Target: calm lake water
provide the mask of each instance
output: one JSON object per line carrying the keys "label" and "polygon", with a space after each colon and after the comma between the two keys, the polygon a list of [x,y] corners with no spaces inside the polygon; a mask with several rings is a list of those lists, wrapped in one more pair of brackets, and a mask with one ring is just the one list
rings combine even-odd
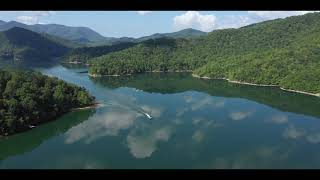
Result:
{"label": "calm lake water", "polygon": [[[174,168],[320,168],[320,98],[286,92],[273,88],[256,87],[229,83],[221,80],[204,80],[193,78],[189,73],[154,73],[123,77],[89,78],[86,73],[78,73],[86,70],[79,68],[66,68],[61,65],[39,70],[45,74],[57,77],[88,89],[102,105],[95,109],[71,112],[50,123],[44,124],[30,131],[5,138],[0,139],[0,168]],[[149,120],[143,113],[149,113],[153,118]]]}

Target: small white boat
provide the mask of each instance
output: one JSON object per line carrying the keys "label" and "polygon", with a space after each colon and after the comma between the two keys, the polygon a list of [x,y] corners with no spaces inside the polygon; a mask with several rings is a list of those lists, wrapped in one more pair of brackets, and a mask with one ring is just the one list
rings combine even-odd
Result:
{"label": "small white boat", "polygon": [[144,113],[149,119],[153,119],[152,118],[149,114],[145,113]]}
{"label": "small white boat", "polygon": [[36,126],[30,125],[29,124],[29,128],[34,128]]}

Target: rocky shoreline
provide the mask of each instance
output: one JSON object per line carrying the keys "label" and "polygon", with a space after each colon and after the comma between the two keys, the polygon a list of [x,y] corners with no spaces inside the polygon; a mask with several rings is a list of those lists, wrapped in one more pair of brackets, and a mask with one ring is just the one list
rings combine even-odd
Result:
{"label": "rocky shoreline", "polygon": [[194,74],[191,75],[194,77],[204,79],[210,79],[221,80],[225,80],[231,83],[241,84],[254,86],[267,87],[277,87],[284,91],[297,93],[313,96],[320,97],[320,93],[311,93],[303,91],[301,91],[290,89],[286,89],[277,85],[271,85],[259,84],[244,82],[239,81],[231,80],[227,78],[212,78],[205,76],[201,76]]}
{"label": "rocky shoreline", "polygon": [[111,76],[115,77],[124,76],[129,76],[133,74],[129,74],[117,75],[118,74],[110,75],[104,75],[92,74],[88,73],[88,76],[93,77],[104,77]]}
{"label": "rocky shoreline", "polygon": [[[175,73],[188,72],[192,72],[192,70],[179,70],[175,71],[146,71],[143,73],[167,73],[165,72],[171,73]],[[108,75],[104,75],[92,74],[88,73],[88,76],[95,77],[101,77],[112,76],[116,77],[121,76],[129,76],[134,74],[123,74],[119,75],[119,74]]]}
{"label": "rocky shoreline", "polygon": [[[201,76],[194,74],[192,74],[193,77],[203,79],[208,79],[221,80],[225,80],[231,83],[241,84],[253,86],[266,87],[275,87],[279,88],[284,91],[298,93],[312,96],[319,97],[320,97],[320,93],[313,93],[302,91],[290,89],[287,89],[277,85],[275,85],[259,84],[253,83],[245,82],[233,80],[231,80],[227,78],[211,78],[207,76]],[[102,75],[92,74],[88,73],[89,76],[94,77],[114,76],[116,77],[121,76],[128,76],[133,74],[115,75]],[[193,72],[190,70],[184,70],[182,71],[146,71],[146,73],[150,73],[165,72]]]}

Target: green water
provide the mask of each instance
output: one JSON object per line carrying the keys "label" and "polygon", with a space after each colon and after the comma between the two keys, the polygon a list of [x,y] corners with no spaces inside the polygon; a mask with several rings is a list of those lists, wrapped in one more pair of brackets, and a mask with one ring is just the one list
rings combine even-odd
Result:
{"label": "green water", "polygon": [[[320,98],[281,91],[276,88],[255,87],[228,83],[224,81],[195,79],[189,73],[153,73],[123,77],[89,78],[86,73],[77,73],[85,71],[86,68],[54,66],[56,67],[37,69],[46,74],[57,77],[86,88],[103,104],[95,109],[71,112],[54,121],[37,127],[30,131],[5,138],[0,139],[0,168],[134,168],[320,168]],[[149,120],[143,113],[149,113],[153,118]]]}

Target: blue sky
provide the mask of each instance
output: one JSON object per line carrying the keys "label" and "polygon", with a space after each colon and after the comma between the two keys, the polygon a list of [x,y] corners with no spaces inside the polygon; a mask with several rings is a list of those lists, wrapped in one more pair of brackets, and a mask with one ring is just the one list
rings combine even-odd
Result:
{"label": "blue sky", "polygon": [[250,24],[267,20],[286,17],[296,15],[302,15],[311,11],[0,11],[0,20],[9,21],[13,20],[28,24],[35,24],[39,23],[44,24],[52,24],[50,23],[61,24],[71,26],[83,26],[88,27],[107,37],[139,37],[149,35],[156,33],[161,33],[172,32],[187,28],[193,28],[208,32],[215,29],[236,28]]}

